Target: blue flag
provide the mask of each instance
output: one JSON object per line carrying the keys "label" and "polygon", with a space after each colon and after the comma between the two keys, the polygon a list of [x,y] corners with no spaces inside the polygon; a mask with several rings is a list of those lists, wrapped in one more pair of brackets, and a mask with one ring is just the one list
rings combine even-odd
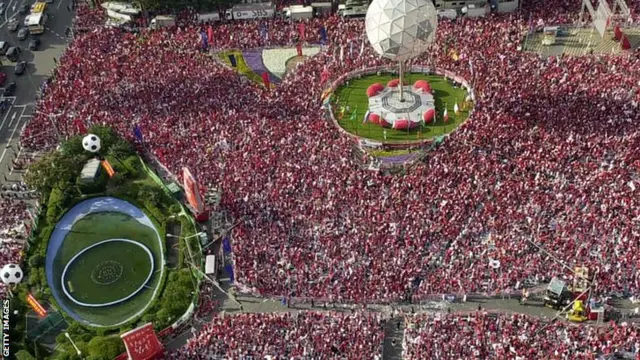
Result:
{"label": "blue flag", "polygon": [[260,26],[260,33],[262,38],[266,40],[267,40],[268,36],[268,33],[266,25],[263,22]]}
{"label": "blue flag", "polygon": [[327,32],[325,27],[323,25],[320,30],[321,39],[321,43],[324,44],[326,44],[327,40]]}
{"label": "blue flag", "polygon": [[202,31],[200,34],[201,36],[202,44],[202,48],[205,50],[209,49],[208,48],[208,40],[206,32]]}
{"label": "blue flag", "polygon": [[231,54],[229,55],[228,56],[228,57],[232,67],[237,67],[237,63],[236,60],[235,55]]}
{"label": "blue flag", "polygon": [[140,127],[138,126],[140,125],[136,125],[134,128],[134,135],[137,140],[141,142],[143,141],[143,135]]}

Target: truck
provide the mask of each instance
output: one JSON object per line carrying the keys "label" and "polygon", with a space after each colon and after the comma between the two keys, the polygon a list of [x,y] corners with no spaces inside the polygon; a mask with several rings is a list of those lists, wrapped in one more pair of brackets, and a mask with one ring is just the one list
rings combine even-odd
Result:
{"label": "truck", "polygon": [[157,29],[175,26],[176,25],[176,21],[174,16],[159,15],[159,16],[154,17],[151,21],[150,26],[151,29]]}
{"label": "truck", "polygon": [[253,19],[266,18],[270,18],[274,17],[275,11],[276,9],[274,5],[270,3],[255,3],[253,4],[242,4],[233,6],[233,8],[226,11],[226,19],[240,20]]}
{"label": "truck", "polygon": [[197,16],[198,22],[202,23],[207,22],[215,22],[220,20],[220,16],[218,12],[212,12],[214,13],[210,13],[198,14]]}
{"label": "truck", "polygon": [[313,7],[309,6],[294,5],[287,8],[283,9],[284,17],[291,20],[309,19],[314,17],[313,16],[314,11]]}

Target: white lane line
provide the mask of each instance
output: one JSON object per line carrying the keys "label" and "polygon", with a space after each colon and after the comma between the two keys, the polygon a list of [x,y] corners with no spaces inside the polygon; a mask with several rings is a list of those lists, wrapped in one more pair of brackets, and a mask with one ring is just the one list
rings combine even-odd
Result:
{"label": "white lane line", "polygon": [[58,6],[57,4],[56,10],[58,10],[60,6],[63,1],[61,0],[59,1],[58,2]]}
{"label": "white lane line", "polygon": [[[0,163],[1,165],[2,161],[4,158],[8,149],[8,145],[9,147],[13,138],[17,129],[18,129],[19,122],[17,122],[16,125],[13,130],[7,143],[7,145],[0,156]],[[21,114],[21,116],[24,111],[24,109],[23,109]]]}
{"label": "white lane line", "polygon": [[5,22],[8,22],[8,10],[11,5],[11,4],[13,1],[14,0],[10,0],[6,7],[5,8],[4,16],[5,20]]}
{"label": "white lane line", "polygon": [[10,108],[5,115],[1,124],[0,125],[0,131],[1,131],[3,127],[10,112]]}
{"label": "white lane line", "polygon": [[[15,167],[14,166],[10,166],[9,176],[11,176],[13,172]],[[21,154],[22,149],[19,149],[19,150],[16,156],[16,160],[19,159],[19,158]]]}
{"label": "white lane line", "polygon": [[11,118],[11,120],[8,126],[8,128],[11,128],[12,125],[14,120],[15,120],[17,116],[17,112],[14,112]]}

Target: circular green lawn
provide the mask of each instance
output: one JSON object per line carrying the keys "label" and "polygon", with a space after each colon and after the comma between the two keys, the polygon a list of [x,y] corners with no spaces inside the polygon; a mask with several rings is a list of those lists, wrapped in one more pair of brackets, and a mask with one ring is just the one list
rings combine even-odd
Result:
{"label": "circular green lawn", "polygon": [[[409,73],[405,75],[405,84],[412,84],[419,80],[426,80],[431,86],[435,100],[436,114],[436,122],[409,130],[395,130],[390,128],[386,129],[377,124],[363,123],[364,116],[368,109],[369,100],[366,93],[367,88],[374,83],[379,83],[385,86],[391,79],[397,79],[397,75],[386,74],[378,75],[371,75],[350,79],[337,89],[332,96],[331,101],[336,120],[340,126],[348,132],[363,138],[386,143],[407,143],[424,141],[447,134],[453,131],[469,117],[469,109],[462,109],[462,105],[469,92],[463,87],[459,86],[455,87],[453,82],[439,75],[430,75],[419,73]],[[454,107],[456,102],[461,110],[458,115],[454,114]],[[449,116],[449,120],[445,122],[443,116],[445,106]],[[341,117],[339,115],[343,106],[347,109]]]}
{"label": "circular green lawn", "polygon": [[114,239],[100,242],[84,249],[76,255],[67,265],[63,273],[62,283],[67,296],[77,304],[92,307],[110,306],[126,300],[134,296],[147,282],[153,273],[153,255],[145,246],[134,241],[123,239]]}
{"label": "circular green lawn", "polygon": [[[156,229],[151,223],[124,213],[106,211],[88,214],[73,223],[56,253],[53,263],[51,286],[56,288],[61,297],[58,301],[88,324],[95,326],[115,326],[127,321],[148,307],[153,299],[155,290],[160,285],[163,260],[162,242]],[[126,243],[130,240],[136,244]],[[107,306],[102,304],[114,303]]]}

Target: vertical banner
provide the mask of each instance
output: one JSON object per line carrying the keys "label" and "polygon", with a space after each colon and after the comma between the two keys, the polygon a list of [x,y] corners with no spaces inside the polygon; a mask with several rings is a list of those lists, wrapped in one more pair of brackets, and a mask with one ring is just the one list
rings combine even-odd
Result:
{"label": "vertical banner", "polygon": [[321,44],[326,44],[327,42],[327,32],[325,27],[323,25],[320,30]]}
{"label": "vertical banner", "polygon": [[207,31],[207,35],[209,43],[210,44],[214,43],[213,42],[213,29],[211,25],[210,24]]}
{"label": "vertical banner", "polygon": [[110,178],[114,176],[115,172],[113,168],[107,160],[106,159],[102,161],[101,160],[101,164],[104,169],[107,173]]}
{"label": "vertical banner", "polygon": [[143,136],[142,131],[139,125],[136,125],[134,128],[134,135],[136,139],[140,142],[144,141],[143,140]]}
{"label": "vertical banner", "polygon": [[235,56],[236,55],[231,54],[227,56],[229,57],[228,58],[232,67],[237,67],[237,62]]}
{"label": "vertical banner", "polygon": [[29,293],[26,298],[26,300],[29,305],[40,317],[45,318],[47,314],[46,310],[44,308],[37,300],[33,295]]}
{"label": "vertical banner", "polygon": [[297,56],[303,56],[302,47],[301,43],[298,43],[296,46]]}
{"label": "vertical banner", "polygon": [[200,195],[198,186],[195,178],[187,167],[183,167],[183,185],[188,203],[195,211],[198,215],[204,211],[204,206],[201,195]]}
{"label": "vertical banner", "polygon": [[200,34],[202,44],[202,48],[203,50],[207,50],[208,48],[208,42],[207,35],[203,30]]}
{"label": "vertical banner", "polygon": [[300,23],[298,26],[299,33],[300,39],[300,41],[305,41],[305,25],[304,23]]}
{"label": "vertical banner", "polygon": [[262,77],[264,85],[267,89],[270,89],[270,84],[268,71],[267,73],[266,71],[262,73]]}
{"label": "vertical banner", "polygon": [[232,250],[229,238],[225,237],[222,241],[224,264],[225,270],[229,276],[230,284],[233,284],[234,280],[234,275],[232,261]]}

